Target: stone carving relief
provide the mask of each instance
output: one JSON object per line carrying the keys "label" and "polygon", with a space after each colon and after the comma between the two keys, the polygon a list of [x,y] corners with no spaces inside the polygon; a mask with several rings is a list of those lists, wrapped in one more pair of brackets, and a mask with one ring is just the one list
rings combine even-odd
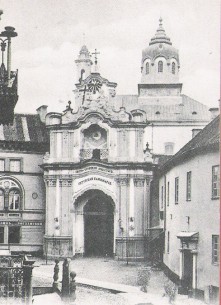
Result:
{"label": "stone carving relief", "polygon": [[115,179],[116,183],[120,186],[129,186],[130,179],[128,178],[130,177],[120,177]]}
{"label": "stone carving relief", "polygon": [[71,187],[72,185],[72,179],[60,179],[59,182],[59,186],[62,187]]}
{"label": "stone carving relief", "polygon": [[144,185],[144,179],[140,178],[135,178],[134,181],[134,185],[137,187],[143,187]]}

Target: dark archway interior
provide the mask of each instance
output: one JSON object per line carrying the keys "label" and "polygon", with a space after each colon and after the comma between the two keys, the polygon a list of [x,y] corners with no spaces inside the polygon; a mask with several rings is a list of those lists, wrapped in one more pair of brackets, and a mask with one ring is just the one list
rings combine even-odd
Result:
{"label": "dark archway interior", "polygon": [[113,256],[114,226],[114,204],[112,198],[108,196],[99,190],[89,190],[84,195],[88,199],[86,204],[84,207],[84,234],[85,256]]}

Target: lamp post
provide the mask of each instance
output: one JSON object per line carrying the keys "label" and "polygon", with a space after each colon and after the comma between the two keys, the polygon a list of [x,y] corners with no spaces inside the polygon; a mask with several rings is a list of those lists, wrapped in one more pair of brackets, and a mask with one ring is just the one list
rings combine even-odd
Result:
{"label": "lamp post", "polygon": [[[15,32],[15,28],[10,26],[6,26],[8,27],[5,27],[5,31],[1,32],[0,37],[6,37],[6,39],[0,39],[1,41],[1,45],[5,46],[5,43],[8,42],[7,51],[7,83],[9,86],[9,82],[11,77],[11,38],[17,36],[17,33]],[[3,46],[2,52],[4,52],[5,48]],[[4,57],[2,55],[2,57],[4,61]]]}
{"label": "lamp post", "polygon": [[[13,123],[14,117],[14,109],[18,99],[17,88],[17,71],[11,71],[11,39],[17,36],[17,34],[14,27],[10,26],[6,26],[4,30],[0,34],[0,46],[2,54],[2,62],[0,66],[0,107],[1,111],[0,116],[0,124],[8,124]],[[4,59],[4,55],[7,48],[7,69],[5,66]],[[0,10],[0,20],[4,11]]]}

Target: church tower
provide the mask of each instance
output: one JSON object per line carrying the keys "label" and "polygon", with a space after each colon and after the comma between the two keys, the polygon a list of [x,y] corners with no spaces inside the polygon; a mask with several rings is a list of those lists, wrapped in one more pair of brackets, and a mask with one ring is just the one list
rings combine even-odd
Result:
{"label": "church tower", "polygon": [[139,94],[140,97],[166,96],[179,96],[181,92],[182,86],[179,82],[179,70],[180,66],[179,57],[179,53],[177,49],[173,47],[169,37],[166,34],[162,24],[162,17],[159,20],[159,26],[153,38],[149,41],[149,46],[142,51],[141,71],[142,75],[141,78],[141,82],[138,86]]}
{"label": "church tower", "polygon": [[87,78],[91,73],[91,67],[93,63],[92,62],[90,58],[91,57],[87,47],[86,45],[83,45],[79,53],[78,59],[76,60],[75,61],[75,62],[77,66],[77,79],[79,82],[79,83],[83,80]]}

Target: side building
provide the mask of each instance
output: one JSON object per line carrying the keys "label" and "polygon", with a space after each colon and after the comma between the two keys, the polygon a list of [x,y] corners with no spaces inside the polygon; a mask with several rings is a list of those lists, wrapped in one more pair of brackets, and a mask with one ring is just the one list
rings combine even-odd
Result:
{"label": "side building", "polygon": [[220,228],[219,207],[220,188],[219,123],[219,116],[218,116],[209,124],[168,161],[163,165],[160,171],[159,186],[159,205],[160,213],[164,215],[161,221],[161,226],[165,231],[165,244],[163,258],[163,262],[169,274],[180,282],[180,293],[193,293],[205,298],[205,300],[218,298],[219,284],[219,236]]}
{"label": "side building", "polygon": [[44,229],[45,209],[45,190],[42,169],[38,166],[42,164],[43,156],[48,147],[48,142],[47,135],[45,131],[45,125],[42,123],[38,114],[34,115],[16,114],[12,125],[0,125],[0,212],[0,250],[4,253],[10,252],[15,253],[29,252],[42,253]]}

